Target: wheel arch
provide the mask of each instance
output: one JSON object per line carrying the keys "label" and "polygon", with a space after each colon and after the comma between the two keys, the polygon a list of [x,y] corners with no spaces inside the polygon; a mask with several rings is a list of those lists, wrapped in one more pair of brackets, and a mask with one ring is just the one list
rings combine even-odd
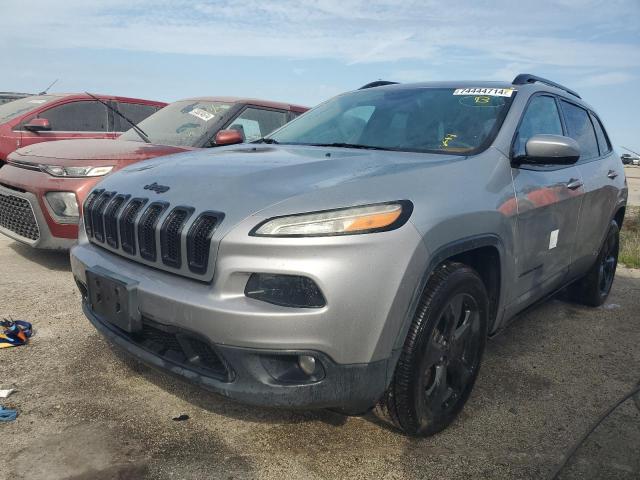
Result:
{"label": "wheel arch", "polygon": [[502,240],[496,235],[490,234],[483,234],[469,237],[449,243],[439,248],[431,255],[425,271],[416,287],[394,344],[393,367],[403,345],[418,306],[419,300],[430,277],[440,264],[446,261],[454,261],[466,264],[478,271],[488,291],[490,302],[489,333],[493,333],[500,324],[504,290],[503,285],[505,276],[504,247]]}

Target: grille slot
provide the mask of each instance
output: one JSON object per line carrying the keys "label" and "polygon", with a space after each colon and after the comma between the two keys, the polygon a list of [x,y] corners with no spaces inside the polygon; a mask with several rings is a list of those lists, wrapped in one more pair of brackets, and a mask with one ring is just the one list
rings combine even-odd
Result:
{"label": "grille slot", "polygon": [[187,256],[189,269],[194,273],[203,274],[207,271],[211,240],[216,228],[223,218],[224,214],[217,212],[205,212],[197,218],[189,230],[187,237]]}
{"label": "grille slot", "polygon": [[146,199],[134,198],[124,209],[119,221],[121,246],[123,251],[131,255],[136,255],[135,221],[137,216],[147,201]]}
{"label": "grille slot", "polygon": [[175,268],[180,268],[182,263],[181,260],[181,235],[186,222],[193,212],[194,208],[184,207],[175,207],[167,217],[162,226],[160,234],[161,254],[162,260],[164,264]]}
{"label": "grille slot", "polygon": [[116,193],[114,192],[103,192],[95,201],[91,210],[91,218],[93,237],[100,242],[104,244],[104,212],[107,205]]}
{"label": "grille slot", "polygon": [[130,196],[120,195],[116,195],[113,200],[105,210],[104,219],[105,238],[108,245],[116,249],[119,247],[118,225],[118,215],[121,208]]}
{"label": "grille slot", "polygon": [[30,202],[23,198],[11,195],[0,194],[0,226],[15,233],[20,236],[34,241],[39,239],[40,233]]}
{"label": "grille slot", "polygon": [[150,261],[155,262],[157,257],[156,238],[156,227],[160,217],[168,205],[167,203],[155,202],[148,207],[141,217],[138,227],[138,239],[140,252],[140,256],[144,259]]}
{"label": "grille slot", "polygon": [[105,190],[101,189],[99,190],[95,190],[91,192],[85,201],[83,208],[83,214],[86,232],[88,237],[91,237],[93,233],[92,224],[92,209],[94,205],[96,200]]}

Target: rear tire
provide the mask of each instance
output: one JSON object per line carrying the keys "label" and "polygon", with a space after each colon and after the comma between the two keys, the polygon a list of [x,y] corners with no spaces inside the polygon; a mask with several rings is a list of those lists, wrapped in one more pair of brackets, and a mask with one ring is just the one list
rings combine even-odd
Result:
{"label": "rear tire", "polygon": [[610,227],[604,242],[599,253],[596,261],[587,274],[569,287],[570,298],[574,301],[589,306],[596,307],[602,305],[606,300],[610,292],[614,279],[617,266],[619,247],[619,227],[615,221],[611,221]]}
{"label": "rear tire", "polygon": [[426,436],[432,435],[446,428],[457,416],[468,399],[478,374],[481,359],[486,342],[488,318],[488,297],[483,281],[474,269],[459,263],[445,263],[434,272],[428,281],[408,333],[390,385],[375,409],[378,415],[409,435]]}

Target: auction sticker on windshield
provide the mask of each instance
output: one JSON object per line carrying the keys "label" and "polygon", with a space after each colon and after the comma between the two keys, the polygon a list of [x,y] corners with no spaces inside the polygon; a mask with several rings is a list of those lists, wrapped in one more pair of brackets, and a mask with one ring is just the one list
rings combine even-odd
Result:
{"label": "auction sticker on windshield", "polygon": [[453,95],[481,95],[490,96],[511,97],[515,90],[510,88],[457,88],[453,93]]}
{"label": "auction sticker on windshield", "polygon": [[190,114],[195,116],[206,122],[207,122],[214,118],[216,116],[204,110],[199,108],[195,108],[189,112]]}

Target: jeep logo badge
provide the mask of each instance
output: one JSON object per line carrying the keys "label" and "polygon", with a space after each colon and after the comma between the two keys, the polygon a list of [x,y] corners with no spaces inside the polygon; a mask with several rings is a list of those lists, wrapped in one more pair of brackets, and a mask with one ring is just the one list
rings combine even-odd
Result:
{"label": "jeep logo badge", "polygon": [[170,188],[169,186],[160,185],[155,182],[154,183],[147,185],[143,186],[145,190],[150,190],[154,191],[159,194],[167,192]]}

